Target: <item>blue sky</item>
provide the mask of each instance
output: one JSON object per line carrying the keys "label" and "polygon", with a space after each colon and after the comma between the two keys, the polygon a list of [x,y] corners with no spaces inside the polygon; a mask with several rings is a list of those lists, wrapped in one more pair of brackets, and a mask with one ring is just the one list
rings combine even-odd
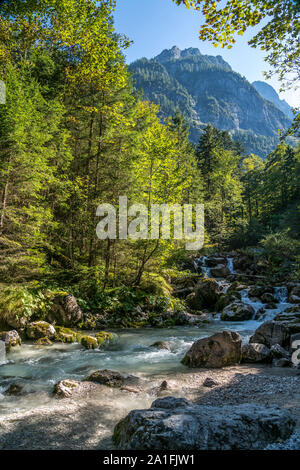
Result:
{"label": "blue sky", "polygon": [[[209,42],[200,42],[198,33],[201,17],[200,13],[192,10],[188,10],[183,6],[179,7],[170,0],[117,0],[117,7],[115,13],[115,26],[117,31],[125,34],[134,42],[126,52],[127,62],[131,62],[142,57],[152,58],[164,49],[168,49],[175,45],[182,49],[190,47],[198,47],[203,54],[220,55],[232,66],[233,70],[238,72],[252,82],[256,80],[265,80],[261,71],[268,69],[268,64],[264,62],[264,55],[261,50],[250,48],[247,43],[257,29],[253,28],[242,37],[238,36],[236,44],[231,50],[227,50],[213,47]],[[292,106],[299,105],[300,99],[299,91],[290,90],[284,93],[280,93],[280,97],[289,102]],[[272,78],[268,83],[279,92],[280,85],[276,79]]]}

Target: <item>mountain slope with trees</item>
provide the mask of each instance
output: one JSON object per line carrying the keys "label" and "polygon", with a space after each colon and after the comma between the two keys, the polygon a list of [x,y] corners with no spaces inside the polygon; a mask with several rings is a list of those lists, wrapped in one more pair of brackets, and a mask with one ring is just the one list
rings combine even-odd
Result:
{"label": "mountain slope with trees", "polygon": [[292,121],[279,109],[269,101],[265,100],[247,80],[231,69],[230,65],[220,57],[202,55],[198,49],[191,48],[181,51],[176,45],[170,50],[165,50],[152,60],[140,59],[130,65],[130,70],[133,74],[133,78],[136,88],[142,90],[144,98],[160,105],[161,116],[166,117],[175,114],[177,107],[183,113],[189,124],[191,132],[191,140],[196,143],[205,125],[210,124],[220,129],[230,132],[234,139],[242,142],[248,152],[252,152],[264,157],[275,148],[278,141],[278,131],[288,129]]}

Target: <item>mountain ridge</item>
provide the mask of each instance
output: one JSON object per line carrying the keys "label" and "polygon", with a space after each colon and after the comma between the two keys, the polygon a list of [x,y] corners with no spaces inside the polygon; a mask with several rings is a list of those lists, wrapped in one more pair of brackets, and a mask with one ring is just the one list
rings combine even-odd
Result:
{"label": "mountain ridge", "polygon": [[200,50],[196,48],[181,50],[176,46],[170,49],[166,49],[152,59],[141,58],[131,64],[128,68],[132,71],[135,88],[143,90],[145,98],[160,105],[160,112],[162,119],[172,115],[179,109],[185,116],[190,127],[192,141],[196,143],[205,126],[211,124],[223,130],[229,131],[235,140],[241,140],[248,152],[252,152],[264,157],[275,147],[278,141],[278,129],[286,130],[291,125],[291,120],[270,101],[264,99],[252,84],[239,74],[232,70],[231,66],[220,56],[210,56],[201,54]]}

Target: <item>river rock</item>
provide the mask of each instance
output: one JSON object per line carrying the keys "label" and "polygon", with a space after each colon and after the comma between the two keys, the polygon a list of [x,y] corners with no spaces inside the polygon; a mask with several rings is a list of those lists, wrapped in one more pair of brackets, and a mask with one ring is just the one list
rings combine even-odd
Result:
{"label": "river rock", "polygon": [[176,314],[175,323],[177,325],[183,325],[181,326],[188,325],[198,325],[210,323],[211,321],[209,314],[201,313],[197,314],[197,315],[193,314],[183,311],[180,312]]}
{"label": "river rock", "polygon": [[198,309],[204,308],[213,309],[215,306],[220,296],[220,289],[219,285],[215,279],[202,279],[197,285],[195,292],[195,303]]}
{"label": "river rock", "polygon": [[274,321],[275,321],[283,326],[287,329],[290,334],[300,333],[300,311],[291,313],[284,312],[280,314],[279,314],[274,317]]}
{"label": "river rock", "polygon": [[98,347],[98,343],[97,339],[93,336],[87,335],[83,335],[85,336],[82,336],[80,341],[82,345],[83,346],[87,349],[91,350],[92,349],[97,349]]}
{"label": "river rock", "polygon": [[289,410],[257,404],[227,405],[221,407],[197,405],[193,404],[182,398],[167,397],[158,399],[153,402],[150,409],[138,410],[131,411],[125,418],[118,423],[114,430],[113,441],[118,447],[124,450],[173,450],[195,451],[200,450],[247,450],[264,449],[267,445],[279,440],[287,440],[291,435],[295,427],[295,422]]}
{"label": "river rock", "polygon": [[288,359],[284,358],[279,358],[281,359],[275,359],[273,363],[274,366],[277,367],[290,367],[292,366],[292,362]]}
{"label": "river rock", "polygon": [[11,396],[20,396],[24,394],[23,386],[18,384],[11,384],[8,388],[4,393],[4,395]]}
{"label": "river rock", "polygon": [[169,342],[163,341],[158,341],[154,343],[149,347],[157,348],[155,349],[162,350],[166,350],[171,351],[171,346]]}
{"label": "river rock", "polygon": [[283,347],[288,345],[289,343],[290,334],[287,328],[283,325],[276,321],[267,321],[258,327],[254,334],[250,339],[250,343],[260,343],[265,345],[270,348],[274,345],[278,344]]}
{"label": "river rock", "polygon": [[226,278],[230,273],[229,269],[226,266],[222,265],[218,265],[212,268],[211,269],[211,274],[213,277],[220,278]]}
{"label": "river rock", "polygon": [[300,297],[300,284],[296,284],[298,285],[293,286],[290,292],[290,295],[295,295],[299,297]]}
{"label": "river rock", "polygon": [[52,323],[62,326],[70,327],[75,326],[85,318],[82,311],[78,305],[76,300],[73,295],[66,294],[64,295],[59,295],[54,298],[52,306],[50,311],[47,316],[47,320]]}
{"label": "river rock", "polygon": [[208,377],[204,380],[203,385],[204,387],[211,388],[215,386],[219,385],[219,383],[213,379],[209,377]]}
{"label": "river rock", "polygon": [[78,387],[79,384],[80,383],[70,379],[64,379],[55,384],[53,391],[54,395],[58,398],[69,398],[72,396],[74,389]]}
{"label": "river rock", "polygon": [[292,294],[288,297],[288,301],[293,304],[300,304],[300,297],[296,295]]}
{"label": "river rock", "polygon": [[275,298],[271,293],[267,292],[265,293],[261,296],[261,301],[264,303],[268,304],[273,303],[273,304],[276,303],[276,299]]}
{"label": "river rock", "polygon": [[229,305],[224,309],[222,314],[221,316],[221,320],[226,321],[244,321],[252,319],[255,313],[255,312],[252,306],[248,304],[241,302],[237,302]]}
{"label": "river rock", "polygon": [[218,266],[226,266],[226,258],[222,257],[207,257],[205,261],[205,265],[208,267],[212,268]]}
{"label": "river rock", "polygon": [[4,341],[6,350],[6,352],[10,351],[12,347],[14,347],[22,344],[21,338],[16,330],[10,330],[12,331],[0,332],[0,340]]}
{"label": "river rock", "polygon": [[94,372],[88,376],[85,380],[86,381],[95,383],[108,386],[114,388],[119,388],[125,385],[135,385],[139,383],[139,379],[137,377],[130,375],[124,375],[119,372],[105,369],[106,370],[99,370]]}
{"label": "river rock", "polygon": [[27,325],[26,332],[28,338],[36,340],[42,338],[46,338],[51,339],[55,337],[56,333],[54,326],[44,321],[36,321],[38,322],[33,322]]}
{"label": "river rock", "polygon": [[281,346],[278,344],[276,344],[272,346],[270,351],[273,358],[278,359],[284,358],[290,360],[291,356],[289,352]]}
{"label": "river rock", "polygon": [[241,358],[241,350],[242,341],[239,333],[232,331],[224,330],[210,337],[201,339],[195,342],[182,360],[183,365],[190,367],[218,368],[235,364],[240,362]]}
{"label": "river rock", "polygon": [[255,343],[251,343],[244,345],[242,349],[242,362],[247,363],[267,363],[272,361],[272,359],[271,352],[269,348],[263,344]]}

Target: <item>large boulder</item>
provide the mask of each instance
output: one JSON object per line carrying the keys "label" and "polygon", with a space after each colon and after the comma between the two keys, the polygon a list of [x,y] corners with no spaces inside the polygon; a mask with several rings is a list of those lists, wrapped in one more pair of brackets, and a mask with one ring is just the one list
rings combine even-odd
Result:
{"label": "large boulder", "polygon": [[278,344],[283,347],[289,345],[290,334],[288,330],[285,326],[278,322],[274,321],[267,321],[258,327],[254,334],[250,339],[249,343],[260,343],[265,345],[270,348],[274,345]]}
{"label": "large boulder", "polygon": [[79,323],[84,320],[84,316],[82,311],[78,305],[76,300],[74,296],[66,294],[64,295],[59,295],[54,298],[52,306],[47,316],[47,320],[52,323],[62,326],[70,327],[75,326]]}
{"label": "large boulder", "polygon": [[17,331],[15,330],[10,330],[12,331],[0,332],[0,340],[4,341],[5,345],[6,351],[7,352],[11,350],[11,348],[22,344],[21,339]]}
{"label": "large boulder", "polygon": [[266,346],[262,344],[256,343],[251,343],[244,345],[242,349],[242,362],[247,363],[267,363],[272,361],[272,358],[270,349]]}
{"label": "large boulder", "polygon": [[182,360],[183,364],[189,367],[220,368],[241,362],[242,347],[242,342],[240,334],[236,332],[224,330],[210,337],[201,339],[195,342]]}
{"label": "large boulder", "polygon": [[195,451],[200,450],[252,450],[263,449],[269,444],[282,440],[287,440],[291,435],[295,427],[295,422],[291,414],[288,410],[256,404],[228,405],[222,407],[195,405],[182,398],[167,397],[160,398],[153,402],[150,409],[132,411],[122,420],[118,423],[114,430],[113,441],[118,447],[124,450],[173,450]]}
{"label": "large boulder", "polygon": [[231,304],[224,308],[223,312],[221,316],[221,320],[226,321],[244,321],[252,319],[255,313],[255,312],[252,306],[248,304],[241,302],[237,302]]}
{"label": "large boulder", "polygon": [[44,321],[36,321],[38,322],[33,322],[28,324],[26,330],[27,337],[30,339],[37,340],[41,338],[46,338],[51,339],[55,337],[56,333],[54,326]]}
{"label": "large boulder", "polygon": [[214,309],[215,306],[221,294],[219,285],[215,279],[204,279],[200,281],[197,285],[195,292],[195,304],[199,310],[202,308]]}

